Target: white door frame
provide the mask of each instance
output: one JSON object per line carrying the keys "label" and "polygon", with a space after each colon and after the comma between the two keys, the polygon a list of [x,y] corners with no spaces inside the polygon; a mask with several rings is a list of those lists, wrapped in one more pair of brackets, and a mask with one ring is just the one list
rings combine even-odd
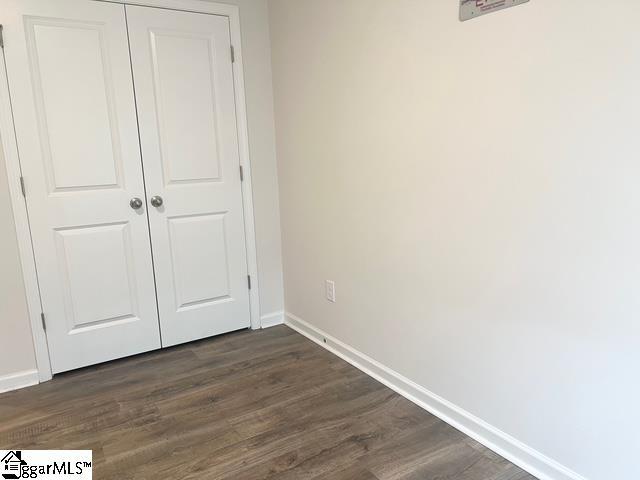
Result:
{"label": "white door frame", "polygon": [[[251,329],[261,329],[259,294],[259,285],[254,217],[251,168],[242,51],[239,7],[234,5],[215,3],[204,0],[85,0],[154,7],[224,16],[228,17],[230,22],[231,42],[234,48],[235,60],[233,68],[240,164],[243,168],[244,178],[242,185],[243,207],[248,270],[251,279],[250,302]],[[32,244],[28,213],[20,182],[21,172],[18,147],[16,141],[9,87],[3,51],[0,67],[0,134],[6,166],[27,302],[39,378],[40,383],[52,379],[52,374],[46,336],[41,317],[42,310],[36,265]]]}

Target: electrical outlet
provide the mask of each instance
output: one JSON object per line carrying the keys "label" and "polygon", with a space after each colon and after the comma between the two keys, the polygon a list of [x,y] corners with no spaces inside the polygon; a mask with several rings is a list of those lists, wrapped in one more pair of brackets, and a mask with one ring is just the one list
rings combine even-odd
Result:
{"label": "electrical outlet", "polygon": [[336,301],[335,282],[330,280],[326,280],[325,285],[326,299],[334,304]]}

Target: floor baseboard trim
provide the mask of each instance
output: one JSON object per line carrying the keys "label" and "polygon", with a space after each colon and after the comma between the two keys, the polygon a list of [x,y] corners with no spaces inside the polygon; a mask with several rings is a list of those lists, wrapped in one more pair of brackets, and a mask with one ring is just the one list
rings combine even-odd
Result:
{"label": "floor baseboard trim", "polygon": [[330,336],[293,314],[286,312],[284,323],[299,333],[313,341],[398,393],[409,400],[485,446],[539,479],[544,480],[588,480],[582,476],[521,442],[461,408],[444,399],[348,345]]}
{"label": "floor baseboard trim", "polygon": [[261,327],[264,329],[284,324],[284,316],[285,316],[283,311],[280,311],[261,316]]}
{"label": "floor baseboard trim", "polygon": [[35,385],[39,383],[39,376],[37,370],[30,370],[26,371],[20,372],[0,377],[0,393],[2,393],[27,387]]}

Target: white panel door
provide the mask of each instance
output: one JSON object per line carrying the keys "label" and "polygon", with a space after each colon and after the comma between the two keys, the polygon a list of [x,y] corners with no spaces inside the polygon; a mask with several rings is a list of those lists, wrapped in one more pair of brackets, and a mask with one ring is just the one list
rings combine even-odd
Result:
{"label": "white panel door", "polygon": [[164,203],[159,207],[149,206],[149,213],[163,347],[250,327],[249,299],[233,77],[231,58],[229,21],[227,17],[134,6],[126,6],[146,185],[149,197],[161,197]]}
{"label": "white panel door", "polygon": [[[27,202],[53,373],[60,372],[146,351],[160,347],[151,255],[128,45],[124,7],[117,4],[79,0],[2,0],[6,60],[21,164],[26,186]],[[141,198],[143,207],[137,210],[130,208],[130,199]]]}

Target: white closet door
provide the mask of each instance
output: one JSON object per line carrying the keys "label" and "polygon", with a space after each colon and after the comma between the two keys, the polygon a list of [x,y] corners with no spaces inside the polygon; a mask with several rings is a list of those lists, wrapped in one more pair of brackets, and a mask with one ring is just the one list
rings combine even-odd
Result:
{"label": "white closet door", "polygon": [[[158,348],[160,344],[150,247],[129,55],[124,7],[118,4],[79,0],[2,0],[6,60],[21,164],[25,181],[27,202],[53,373],[60,372]],[[129,205],[133,197],[143,199],[143,208],[134,211]]]}
{"label": "white closet door", "polygon": [[159,207],[150,207],[149,213],[163,347],[249,327],[250,322],[245,245],[229,24],[227,17],[134,6],[126,6],[147,193],[151,197],[161,197],[164,203]]}

